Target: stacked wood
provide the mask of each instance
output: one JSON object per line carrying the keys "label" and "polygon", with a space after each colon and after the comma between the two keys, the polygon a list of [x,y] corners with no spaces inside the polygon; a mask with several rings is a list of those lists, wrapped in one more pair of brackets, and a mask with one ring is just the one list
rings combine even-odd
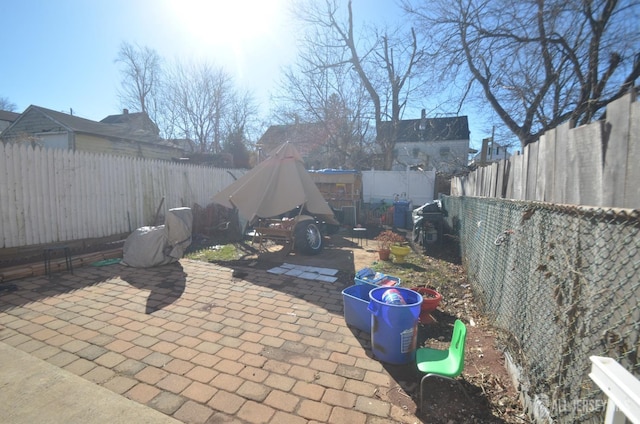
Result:
{"label": "stacked wood", "polygon": [[[0,282],[45,275],[44,261],[37,263],[33,263],[0,269]],[[72,265],[74,269],[94,263],[102,260],[118,258],[122,258],[122,248],[90,253],[82,255],[75,255],[71,257]],[[50,269],[52,273],[62,272],[66,271],[66,262],[64,257],[50,260]]]}

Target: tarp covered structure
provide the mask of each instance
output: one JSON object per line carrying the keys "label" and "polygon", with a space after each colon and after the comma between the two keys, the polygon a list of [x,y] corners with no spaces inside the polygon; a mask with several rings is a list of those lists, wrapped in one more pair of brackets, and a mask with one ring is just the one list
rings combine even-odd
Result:
{"label": "tarp covered structure", "polygon": [[185,250],[191,243],[191,235],[193,218],[191,209],[186,207],[169,209],[165,221],[165,225],[140,227],[127,237],[124,244],[122,264],[134,267],[144,268],[168,264],[178,261],[183,255]]}
{"label": "tarp covered structure", "polygon": [[213,201],[229,208],[237,208],[240,215],[252,224],[259,218],[268,218],[275,217],[290,211],[299,206],[303,206],[309,214],[314,215],[328,223],[337,224],[331,209],[305,168],[303,161],[299,153],[291,143],[286,142],[273,151],[266,159],[240,178],[214,196]]}

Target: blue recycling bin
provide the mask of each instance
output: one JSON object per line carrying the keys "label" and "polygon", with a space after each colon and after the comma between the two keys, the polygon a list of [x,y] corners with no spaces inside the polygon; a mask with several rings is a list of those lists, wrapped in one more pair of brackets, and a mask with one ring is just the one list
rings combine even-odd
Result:
{"label": "blue recycling bin", "polygon": [[409,209],[410,202],[405,200],[398,200],[393,203],[394,207],[393,226],[397,228],[406,228],[406,222],[407,212]]}
{"label": "blue recycling bin", "polygon": [[368,308],[371,313],[371,336],[372,352],[375,358],[385,363],[401,365],[415,361],[419,318],[423,297],[415,291],[401,287],[393,287],[393,289],[398,290],[406,303],[405,305],[388,304],[382,300],[385,291],[391,289],[388,287],[373,288],[369,293],[370,300]]}

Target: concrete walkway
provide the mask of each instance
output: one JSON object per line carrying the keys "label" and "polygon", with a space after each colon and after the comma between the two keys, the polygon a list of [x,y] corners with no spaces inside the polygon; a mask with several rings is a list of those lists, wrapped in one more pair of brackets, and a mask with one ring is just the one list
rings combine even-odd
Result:
{"label": "concrete walkway", "polygon": [[164,424],[180,422],[153,409],[146,407],[64,370],[10,346],[0,343],[0,406],[3,422],[19,424],[54,423],[82,424],[87,423],[124,424],[137,423]]}
{"label": "concrete walkway", "polygon": [[[342,313],[342,289],[353,283],[346,277],[332,284],[273,275],[263,269],[243,268],[235,279],[232,269],[184,259],[179,263],[151,269],[135,269],[117,265],[78,268],[72,273],[55,274],[50,280],[43,277],[14,281],[15,291],[0,291],[0,342],[6,344],[0,351],[0,408],[11,413],[3,416],[3,422],[87,422],[169,422],[173,419],[186,423],[226,422],[249,423],[347,423],[417,422],[412,394],[415,381],[405,381],[406,367],[387,367],[371,357],[368,335],[346,326]],[[400,393],[404,403],[390,402],[389,392]]]}

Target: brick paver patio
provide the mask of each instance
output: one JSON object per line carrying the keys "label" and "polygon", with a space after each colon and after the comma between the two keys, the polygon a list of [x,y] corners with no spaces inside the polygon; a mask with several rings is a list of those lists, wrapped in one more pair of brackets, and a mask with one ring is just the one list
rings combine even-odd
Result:
{"label": "brick paver patio", "polygon": [[383,400],[379,393],[399,385],[381,363],[370,357],[368,336],[346,326],[342,313],[342,290],[346,284],[319,282],[272,275],[263,270],[251,269],[243,279],[233,278],[231,269],[202,262],[181,259],[180,263],[149,269],[136,269],[117,265],[79,268],[70,273],[55,274],[52,278],[31,278],[14,282],[19,290],[0,293],[0,341],[69,371],[121,395],[185,422],[292,423],[324,422],[345,423],[420,422],[410,411]]}

